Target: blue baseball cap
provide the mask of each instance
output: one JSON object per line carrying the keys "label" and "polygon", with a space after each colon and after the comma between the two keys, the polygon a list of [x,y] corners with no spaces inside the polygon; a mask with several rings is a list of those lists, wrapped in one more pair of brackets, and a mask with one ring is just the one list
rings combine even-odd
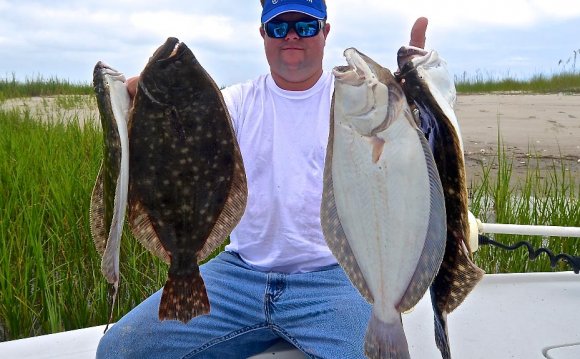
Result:
{"label": "blue baseball cap", "polygon": [[261,17],[261,23],[265,23],[271,20],[281,14],[289,12],[298,12],[319,19],[326,19],[327,15],[326,6],[322,0],[265,0]]}

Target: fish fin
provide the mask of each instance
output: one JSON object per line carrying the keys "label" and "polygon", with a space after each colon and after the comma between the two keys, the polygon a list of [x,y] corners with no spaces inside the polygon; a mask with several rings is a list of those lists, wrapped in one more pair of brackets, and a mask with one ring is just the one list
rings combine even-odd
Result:
{"label": "fish fin", "polygon": [[118,285],[120,275],[119,272],[119,264],[120,248],[123,228],[125,221],[125,215],[127,206],[128,176],[128,168],[122,168],[119,172],[116,182],[115,193],[113,205],[113,213],[109,229],[109,233],[105,250],[103,254],[101,265],[101,271],[109,283],[114,283]]}
{"label": "fish fin", "polygon": [[182,276],[169,276],[163,290],[159,307],[159,320],[176,319],[186,323],[193,318],[199,315],[209,314],[210,310],[210,306],[204,282],[198,270],[188,275]]}
{"label": "fish fin", "polygon": [[116,299],[118,292],[118,281],[114,283],[113,282],[113,286],[112,290],[113,290],[111,302],[111,309],[109,318],[106,326],[104,330],[103,334],[107,332],[109,326],[112,322],[113,318],[114,310]]}
{"label": "fish fin", "polygon": [[198,254],[198,262],[205,259],[217,248],[221,245],[240,220],[245,210],[248,195],[247,184],[243,162],[237,141],[235,141],[234,158],[234,168],[230,190],[223,209],[220,214],[206,242]]}
{"label": "fish fin", "polygon": [[393,323],[388,323],[383,321],[377,317],[373,308],[373,311],[366,331],[364,348],[367,358],[386,359],[409,359],[410,356],[407,342],[400,316],[398,320]]}
{"label": "fish fin", "polygon": [[375,135],[367,138],[372,147],[372,163],[376,164],[379,161],[384,149],[385,145],[385,140]]}
{"label": "fish fin", "polygon": [[97,252],[102,256],[106,247],[108,238],[105,217],[104,189],[103,170],[103,164],[102,161],[95,184],[92,191],[89,214],[91,235],[93,239]]}
{"label": "fish fin", "polygon": [[432,305],[434,313],[434,324],[435,340],[436,344],[442,355],[442,359],[450,359],[451,355],[449,341],[447,326],[447,314],[441,311],[434,303],[436,302],[435,293],[431,287],[430,293],[433,305]]}
{"label": "fish fin", "polygon": [[423,249],[418,261],[415,271],[410,281],[405,293],[397,306],[397,311],[402,312],[407,311],[416,305],[428,289],[436,275],[442,262],[445,251],[446,236],[447,232],[445,202],[442,186],[436,164],[428,144],[420,129],[416,129],[422,146],[428,174],[430,187],[430,203],[429,220]]}
{"label": "fish fin", "polygon": [[129,216],[128,216],[130,228],[133,235],[146,249],[166,263],[170,264],[170,258],[169,254],[162,244],[160,240],[149,216],[142,203],[130,195],[129,198]]}
{"label": "fish fin", "polygon": [[332,149],[334,136],[333,131],[334,125],[333,116],[331,115],[330,131],[325,164],[323,187],[323,196],[321,208],[321,223],[325,239],[329,248],[337,260],[344,270],[350,280],[358,290],[361,295],[370,303],[374,302],[373,297],[347,239],[339,219],[336,207],[332,179]]}
{"label": "fish fin", "polygon": [[[471,261],[467,248],[462,241],[457,242],[455,237],[447,241],[446,253],[440,269],[431,287],[431,299],[434,312],[435,338],[437,346],[441,352],[443,359],[447,359],[449,354],[449,343],[446,319],[448,314],[459,306],[482,278],[484,272]],[[448,232],[449,237],[454,235]]]}
{"label": "fish fin", "polygon": [[459,252],[456,259],[457,263],[455,266],[454,277],[450,285],[450,294],[444,309],[444,312],[449,313],[456,309],[460,305],[479,282],[482,279],[485,272],[474,263],[471,259],[471,253],[462,240],[459,244]]}
{"label": "fish fin", "polygon": [[433,104],[424,102],[420,98],[416,98],[415,103],[419,108],[423,130],[427,135],[440,170],[441,178],[444,185],[451,187],[454,191],[445,193],[449,219],[448,224],[445,254],[438,273],[433,282],[432,288],[435,292],[435,299],[438,309],[444,314],[449,313],[459,306],[482,278],[484,273],[472,260],[469,244],[467,240],[469,231],[467,214],[468,208],[467,190],[465,182],[465,167],[460,133],[458,128],[447,116],[437,103]]}

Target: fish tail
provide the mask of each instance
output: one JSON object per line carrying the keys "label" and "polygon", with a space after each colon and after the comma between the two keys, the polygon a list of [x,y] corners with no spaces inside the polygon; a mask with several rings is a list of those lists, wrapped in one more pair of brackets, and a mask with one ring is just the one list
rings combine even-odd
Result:
{"label": "fish tail", "polygon": [[119,283],[118,280],[113,283],[113,288],[111,308],[109,319],[105,328],[103,334],[106,333],[113,319],[114,310],[116,299],[118,292]]}
{"label": "fish tail", "polygon": [[210,308],[209,301],[203,280],[198,271],[189,275],[181,276],[170,276],[167,281],[164,287],[159,308],[159,320],[176,319],[186,323],[193,318],[199,315],[209,314]]}
{"label": "fish tail", "polygon": [[373,308],[373,312],[367,330],[365,338],[365,353],[368,358],[373,359],[409,359],[410,357],[408,346],[401,319],[398,320],[393,323],[388,323],[383,321],[377,317]]}
{"label": "fish tail", "polygon": [[450,359],[451,355],[449,341],[446,317],[447,319],[447,313],[442,311],[437,307],[435,297],[435,291],[431,287],[431,294],[433,306],[434,316],[434,323],[435,341],[437,346],[441,353],[443,359]]}

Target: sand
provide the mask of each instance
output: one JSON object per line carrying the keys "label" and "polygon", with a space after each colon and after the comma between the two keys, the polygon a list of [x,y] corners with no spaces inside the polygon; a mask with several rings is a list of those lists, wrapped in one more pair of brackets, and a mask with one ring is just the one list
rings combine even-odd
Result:
{"label": "sand", "polygon": [[[539,164],[540,168],[548,171],[555,162],[558,166],[562,165],[575,176],[580,176],[580,95],[555,94],[545,95],[509,94],[460,95],[455,108],[457,117],[460,124],[464,145],[468,183],[481,178],[482,165],[487,166],[497,162],[495,158],[498,147],[498,131],[508,159],[513,160],[513,177],[517,179],[525,175],[528,160]],[[60,120],[98,121],[98,113],[93,96],[81,102],[78,108],[61,109],[57,106],[59,97],[53,97],[18,99],[10,100],[0,104],[0,108],[5,110],[15,108],[24,111],[29,111],[31,115],[44,121]]]}
{"label": "sand", "polygon": [[508,159],[513,159],[513,175],[519,177],[526,173],[528,159],[534,164],[538,163],[541,169],[548,170],[556,163],[559,167],[563,163],[566,169],[576,176],[580,176],[580,96],[561,94],[539,95],[509,94],[488,94],[484,95],[459,95],[455,109],[461,129],[466,159],[468,181],[481,176],[481,165],[493,162],[498,150],[498,134]]}
{"label": "sand", "polygon": [[71,95],[72,96],[61,95],[59,96],[31,97],[10,99],[0,103],[0,110],[9,111],[16,110],[22,113],[28,113],[30,117],[43,122],[78,122],[81,126],[86,122],[98,122],[99,116],[95,96]]}

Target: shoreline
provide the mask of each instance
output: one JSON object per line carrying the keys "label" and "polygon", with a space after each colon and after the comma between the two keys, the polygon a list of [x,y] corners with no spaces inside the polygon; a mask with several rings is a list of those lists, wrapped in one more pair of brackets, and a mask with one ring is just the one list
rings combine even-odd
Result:
{"label": "shoreline", "polygon": [[530,162],[532,169],[537,167],[543,172],[549,173],[555,166],[559,171],[562,166],[574,176],[580,177],[580,95],[556,94],[491,94],[477,95],[459,94],[455,108],[463,139],[468,183],[482,178],[482,166],[493,162],[497,163],[498,141],[508,161],[513,159],[512,176],[515,180],[525,178]]}
{"label": "shoreline", "polygon": [[[497,164],[498,146],[498,138],[506,158],[512,161],[512,180],[524,179],[529,169],[528,162],[534,170],[537,166],[542,172],[548,172],[556,166],[559,170],[562,166],[574,176],[580,179],[580,95],[570,94],[551,94],[494,93],[490,94],[458,94],[455,109],[463,140],[467,180],[468,184],[482,179],[482,166],[488,167],[492,162]],[[15,109],[24,112],[28,111],[30,115],[43,121],[67,121],[77,120],[81,125],[88,121],[98,122],[99,116],[94,96],[71,95],[77,99],[72,104],[58,96],[21,98],[7,100],[0,104],[0,109],[7,110]],[[69,103],[65,108],[60,107],[58,102]]]}

